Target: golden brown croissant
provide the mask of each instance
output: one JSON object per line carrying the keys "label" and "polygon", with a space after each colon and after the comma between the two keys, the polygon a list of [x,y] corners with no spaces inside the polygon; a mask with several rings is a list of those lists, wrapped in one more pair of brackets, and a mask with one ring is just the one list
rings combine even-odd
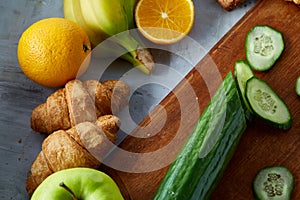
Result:
{"label": "golden brown croissant", "polygon": [[43,180],[51,174],[57,171],[64,169],[76,167],[82,167],[97,168],[101,165],[99,159],[103,158],[108,151],[112,146],[116,139],[116,133],[120,124],[120,120],[116,116],[110,115],[106,115],[98,118],[97,123],[86,122],[80,123],[68,130],[59,130],[48,136],[43,142],[41,151],[37,156],[33,163],[28,177],[26,183],[26,189],[30,197],[34,191]]}
{"label": "golden brown croissant", "polygon": [[130,91],[129,86],[123,82],[118,80],[110,80],[102,82],[95,80],[90,80],[83,82],[76,80],[72,80],[67,83],[64,88],[59,89],[52,94],[47,98],[46,102],[36,107],[33,111],[31,117],[31,127],[34,131],[38,132],[51,134],[53,132],[57,130],[66,130],[79,123],[88,121],[91,122],[95,122],[99,116],[116,113],[125,102]]}

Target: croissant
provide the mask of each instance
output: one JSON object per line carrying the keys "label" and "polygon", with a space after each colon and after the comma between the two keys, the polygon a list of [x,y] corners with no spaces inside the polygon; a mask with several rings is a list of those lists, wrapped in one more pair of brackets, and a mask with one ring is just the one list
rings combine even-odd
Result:
{"label": "croissant", "polygon": [[34,131],[49,134],[57,130],[66,130],[74,126],[79,123],[88,121],[91,122],[95,122],[97,118],[104,115],[116,113],[123,106],[130,91],[129,86],[123,82],[118,80],[110,80],[102,82],[102,83],[96,80],[89,80],[82,82],[79,80],[72,80],[67,83],[64,88],[59,89],[49,96],[46,101],[35,108],[32,113],[30,121],[31,127]]}
{"label": "croissant", "polygon": [[79,167],[99,168],[100,164],[100,159],[103,158],[108,151],[112,146],[116,139],[116,133],[119,129],[120,121],[116,116],[110,115],[106,115],[98,118],[98,119],[95,123],[85,122],[80,123],[68,130],[59,130],[54,132],[45,139],[42,144],[42,149],[33,162],[29,175],[26,182],[26,189],[30,197],[41,182],[51,174],[57,171],[68,168]]}

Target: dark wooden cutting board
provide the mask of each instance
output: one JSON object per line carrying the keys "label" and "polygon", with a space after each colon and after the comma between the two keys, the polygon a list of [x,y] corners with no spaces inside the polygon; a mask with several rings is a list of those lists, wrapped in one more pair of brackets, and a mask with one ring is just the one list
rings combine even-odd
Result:
{"label": "dark wooden cutting board", "polygon": [[[300,199],[300,191],[299,187],[300,171],[300,99],[294,91],[296,79],[300,74],[300,8],[283,0],[261,0],[231,29],[189,73],[186,77],[142,122],[139,127],[154,126],[148,129],[138,128],[132,133],[147,138],[141,138],[128,136],[119,147],[130,152],[142,153],[153,152],[160,149],[173,141],[180,128],[184,134],[178,136],[177,148],[167,154],[161,155],[161,159],[150,162],[137,159],[136,160],[120,158],[118,153],[114,153],[108,158],[114,162],[118,162],[123,159],[122,164],[137,168],[144,167],[151,170],[151,166],[159,166],[159,162],[174,158],[180,146],[192,130],[199,115],[209,101],[213,93],[220,83],[218,76],[224,77],[228,72],[233,70],[234,64],[237,60],[245,59],[244,43],[246,34],[254,25],[268,25],[282,32],[284,37],[285,49],[281,57],[276,64],[270,71],[261,73],[255,72],[257,76],[268,82],[286,102],[291,111],[293,119],[293,126],[287,132],[273,128],[257,119],[248,124],[248,128],[241,139],[236,151],[216,189],[212,195],[212,199],[240,199],[253,199],[251,187],[252,181],[259,169],[271,165],[285,165],[291,170],[295,178],[295,190],[293,194],[293,199]],[[126,199],[145,200],[152,198],[169,166],[150,172],[140,173],[124,172],[104,166],[103,170],[113,176],[120,187]],[[164,121],[164,125],[157,133],[153,134],[153,127]],[[187,102],[195,102],[196,98],[200,109],[195,109],[195,105]],[[191,86],[194,92],[194,96],[190,92]],[[213,67],[214,62],[219,70]]]}

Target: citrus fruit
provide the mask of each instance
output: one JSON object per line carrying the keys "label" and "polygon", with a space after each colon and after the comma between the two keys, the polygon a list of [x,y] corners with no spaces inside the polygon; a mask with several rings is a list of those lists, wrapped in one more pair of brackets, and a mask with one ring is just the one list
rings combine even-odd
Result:
{"label": "citrus fruit", "polygon": [[48,18],[37,21],[26,29],[21,36],[18,45],[18,58],[19,64],[24,74],[37,83],[49,87],[55,87],[62,86],[67,82],[75,78],[85,72],[89,63],[91,47],[89,39],[84,30],[76,23],[64,18]]}
{"label": "citrus fruit", "polygon": [[190,0],[140,0],[137,4],[135,12],[135,18],[137,27],[142,34],[146,38],[155,43],[162,44],[171,44],[179,41],[185,37],[190,31],[193,25],[194,21],[194,3]]}

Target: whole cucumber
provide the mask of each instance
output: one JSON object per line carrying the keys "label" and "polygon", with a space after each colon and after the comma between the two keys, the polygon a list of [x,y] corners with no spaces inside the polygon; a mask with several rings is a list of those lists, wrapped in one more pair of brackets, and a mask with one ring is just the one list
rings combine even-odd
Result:
{"label": "whole cucumber", "polygon": [[169,168],[158,189],[153,199],[156,200],[166,200],[171,199],[184,200],[195,199],[199,200],[208,199],[230,160],[243,133],[246,128],[246,121],[242,105],[236,88],[234,79],[231,72],[229,72],[208,105],[203,112],[190,136],[185,143],[174,161]]}

